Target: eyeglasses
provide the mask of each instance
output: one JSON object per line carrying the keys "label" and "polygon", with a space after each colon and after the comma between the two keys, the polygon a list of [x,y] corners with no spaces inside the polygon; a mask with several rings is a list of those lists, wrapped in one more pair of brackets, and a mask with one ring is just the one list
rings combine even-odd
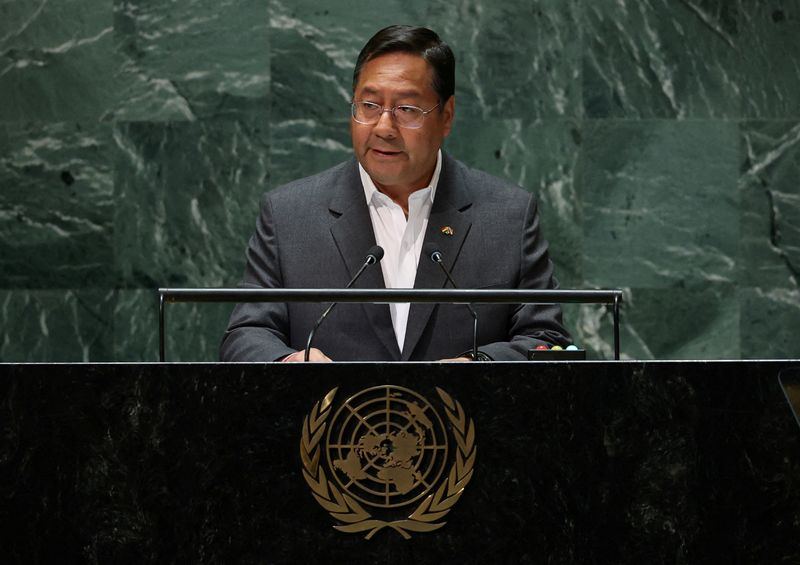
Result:
{"label": "eyeglasses", "polygon": [[385,108],[378,104],[366,101],[359,101],[351,103],[351,110],[353,119],[360,124],[370,125],[377,124],[384,112],[390,112],[396,124],[400,127],[411,129],[415,129],[420,128],[423,124],[425,116],[439,106],[438,104],[428,110],[423,109],[412,105],[400,105],[390,108]]}

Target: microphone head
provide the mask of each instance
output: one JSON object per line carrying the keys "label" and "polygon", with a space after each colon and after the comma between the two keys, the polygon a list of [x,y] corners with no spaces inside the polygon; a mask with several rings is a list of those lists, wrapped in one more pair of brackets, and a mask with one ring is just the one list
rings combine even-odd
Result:
{"label": "microphone head", "polygon": [[433,261],[438,263],[442,260],[442,256],[440,251],[439,246],[432,242],[428,241],[423,244],[422,253]]}
{"label": "microphone head", "polygon": [[[367,260],[370,264],[377,263],[381,261],[384,255],[384,250],[380,245],[375,245],[368,250],[367,255]],[[372,261],[369,260],[372,259]]]}

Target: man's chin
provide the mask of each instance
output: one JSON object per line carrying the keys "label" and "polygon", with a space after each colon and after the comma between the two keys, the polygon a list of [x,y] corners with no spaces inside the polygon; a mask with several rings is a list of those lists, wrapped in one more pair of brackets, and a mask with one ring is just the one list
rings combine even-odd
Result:
{"label": "man's chin", "polygon": [[368,160],[368,164],[362,164],[372,180],[377,184],[387,186],[396,184],[402,181],[403,177],[400,167],[394,166],[388,166],[384,163],[375,163]]}

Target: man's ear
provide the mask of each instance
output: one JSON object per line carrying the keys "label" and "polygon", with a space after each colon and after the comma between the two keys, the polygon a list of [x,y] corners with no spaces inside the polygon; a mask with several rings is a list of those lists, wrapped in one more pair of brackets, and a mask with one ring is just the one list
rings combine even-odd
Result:
{"label": "man's ear", "polygon": [[444,127],[443,132],[443,136],[446,137],[448,136],[452,128],[455,112],[455,95],[452,95],[447,101],[444,105],[443,112]]}

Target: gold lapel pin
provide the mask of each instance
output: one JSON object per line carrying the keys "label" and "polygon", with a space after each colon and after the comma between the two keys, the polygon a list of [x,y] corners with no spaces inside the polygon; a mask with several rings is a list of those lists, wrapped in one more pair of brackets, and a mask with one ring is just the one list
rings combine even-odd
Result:
{"label": "gold lapel pin", "polygon": [[444,226],[440,230],[442,234],[449,236],[453,236],[454,235],[454,231],[452,227],[448,226]]}

